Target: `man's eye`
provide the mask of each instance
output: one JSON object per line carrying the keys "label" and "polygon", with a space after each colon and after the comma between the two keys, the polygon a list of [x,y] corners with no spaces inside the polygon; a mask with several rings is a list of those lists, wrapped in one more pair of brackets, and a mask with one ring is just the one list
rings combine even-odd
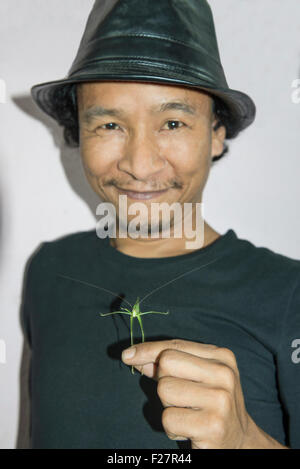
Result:
{"label": "man's eye", "polygon": [[[185,124],[183,122],[175,120],[171,120],[167,121],[165,125],[168,125],[170,131],[171,130],[175,130],[183,126],[185,126]],[[178,125],[181,124],[181,126]]]}
{"label": "man's eye", "polygon": [[118,127],[119,127],[118,124],[111,122],[112,123],[103,124],[102,126],[98,126],[95,130],[96,130],[96,132],[100,130],[115,130],[116,125]]}

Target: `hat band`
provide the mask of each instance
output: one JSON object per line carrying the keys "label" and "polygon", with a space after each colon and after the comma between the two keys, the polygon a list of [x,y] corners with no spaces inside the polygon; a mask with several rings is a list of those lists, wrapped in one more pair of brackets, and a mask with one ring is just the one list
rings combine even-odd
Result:
{"label": "hat band", "polygon": [[[213,86],[226,88],[228,87],[222,66],[209,55],[201,48],[196,48],[189,45],[160,37],[146,36],[122,36],[93,40],[85,48],[84,57],[80,58],[80,53],[76,58],[69,73],[69,78],[75,78],[81,74],[99,74],[99,76],[103,76],[110,71],[115,73],[128,74],[130,76],[133,71],[142,72],[142,76],[149,76],[148,68],[152,71],[156,70],[163,74],[164,78],[181,76],[186,79],[190,75],[195,78],[195,85],[199,84],[198,80],[204,80],[208,86]],[[147,56],[143,53],[147,50]]]}

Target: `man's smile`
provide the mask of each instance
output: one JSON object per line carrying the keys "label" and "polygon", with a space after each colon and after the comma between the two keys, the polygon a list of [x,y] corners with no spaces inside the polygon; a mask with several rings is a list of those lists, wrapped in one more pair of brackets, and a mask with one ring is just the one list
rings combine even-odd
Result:
{"label": "man's smile", "polygon": [[160,191],[143,191],[145,192],[137,191],[127,190],[120,188],[117,187],[117,190],[122,194],[126,195],[131,198],[133,199],[142,200],[146,200],[158,197],[163,194],[167,192],[169,189],[165,189]]}

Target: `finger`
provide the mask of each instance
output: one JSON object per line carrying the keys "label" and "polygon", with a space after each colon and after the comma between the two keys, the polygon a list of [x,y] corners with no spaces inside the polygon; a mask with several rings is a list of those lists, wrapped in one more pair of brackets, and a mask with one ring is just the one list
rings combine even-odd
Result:
{"label": "finger", "polygon": [[157,370],[157,365],[152,363],[148,363],[150,364],[142,365],[138,365],[134,367],[142,374],[150,378],[156,378]]}
{"label": "finger", "polygon": [[168,349],[180,350],[193,355],[205,358],[214,358],[215,353],[218,348],[216,345],[204,344],[178,339],[174,339],[172,340],[146,342],[135,345],[123,351],[122,355],[122,359],[125,363],[133,365],[144,365],[148,363],[157,363],[160,354],[163,350]]}
{"label": "finger", "polygon": [[[182,351],[199,358],[206,358],[209,360],[225,364],[234,371],[235,376],[239,378],[239,372],[234,354],[231,350],[225,348],[221,348],[214,345],[197,343],[178,339],[174,340],[149,342],[138,344],[124,351],[122,355],[122,360],[127,364],[134,366],[138,369],[142,365],[152,363],[156,366],[161,359],[161,355],[169,350]],[[231,384],[233,380],[230,372],[225,370],[223,374],[228,375],[223,378]],[[147,376],[156,379],[155,372],[157,367],[153,366],[151,374],[143,373]],[[133,356],[126,357],[126,352],[135,352]],[[176,376],[184,378],[186,376],[176,375]]]}
{"label": "finger", "polygon": [[170,439],[174,439],[173,436],[176,435],[192,440],[193,443],[200,447],[201,446],[217,445],[219,440],[220,442],[223,437],[223,429],[221,420],[217,419],[213,414],[205,411],[195,409],[171,407],[167,407],[163,412],[162,417],[162,424],[166,433]]}
{"label": "finger", "polygon": [[229,391],[233,392],[239,382],[238,377],[234,370],[220,361],[213,359],[207,359],[191,355],[184,352],[173,350],[165,350],[161,353],[155,377],[158,380],[164,377],[169,376],[202,383],[218,388],[223,388]]}
{"label": "finger", "polygon": [[162,378],[158,381],[157,392],[163,406],[166,407],[172,406],[176,407],[197,409],[209,411],[213,411],[217,408],[221,414],[226,411],[229,404],[230,394],[225,390],[183,379],[167,376]]}

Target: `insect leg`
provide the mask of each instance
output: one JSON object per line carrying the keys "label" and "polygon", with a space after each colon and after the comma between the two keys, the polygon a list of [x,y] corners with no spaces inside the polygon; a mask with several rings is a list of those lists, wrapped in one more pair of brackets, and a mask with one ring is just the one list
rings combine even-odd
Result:
{"label": "insect leg", "polygon": [[[131,314],[130,319],[130,326],[131,342],[131,347],[133,344],[133,317]],[[132,374],[134,374],[134,368],[132,365],[131,370]]]}

